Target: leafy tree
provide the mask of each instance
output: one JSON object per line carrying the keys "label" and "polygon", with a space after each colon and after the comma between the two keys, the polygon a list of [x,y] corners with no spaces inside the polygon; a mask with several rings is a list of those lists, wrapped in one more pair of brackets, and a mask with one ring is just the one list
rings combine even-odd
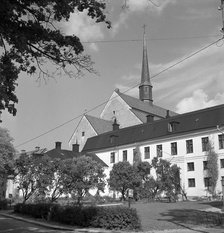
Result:
{"label": "leafy tree", "polygon": [[58,26],[60,22],[69,21],[70,17],[72,13],[86,11],[88,16],[94,19],[96,23],[102,22],[106,23],[109,28],[111,23],[107,21],[104,12],[106,6],[104,2],[95,0],[41,0],[1,0],[0,15],[0,45],[1,49],[0,56],[0,109],[8,109],[9,112],[14,115],[16,114],[16,109],[14,105],[18,100],[15,91],[17,84],[18,75],[22,72],[32,75],[38,70],[39,72],[39,78],[51,75],[44,68],[45,62],[50,62],[55,68],[56,72],[61,73],[61,71],[70,76],[77,75],[75,76],[83,75],[83,72],[94,72],[92,66],[93,64],[89,56],[83,54],[84,49],[78,37],[74,35],[64,35]]}
{"label": "leafy tree", "polygon": [[159,188],[159,183],[155,180],[153,176],[149,176],[145,182],[144,181],[143,185],[139,191],[140,197],[143,198],[147,198],[149,202],[149,199],[154,199],[159,190],[160,186]]}
{"label": "leafy tree", "polygon": [[152,161],[152,165],[154,168],[156,172],[157,178],[156,177],[157,186],[159,187],[159,191],[161,192],[165,192],[166,195],[169,199],[169,201],[176,201],[178,193],[180,192],[180,168],[175,164],[171,165],[171,164],[169,161],[161,159],[158,159],[156,156]]}
{"label": "leafy tree", "polygon": [[134,165],[140,163],[141,161],[141,153],[140,148],[141,147],[137,146],[136,147],[134,150],[133,159],[133,163]]}
{"label": "leafy tree", "polygon": [[18,185],[18,189],[22,191],[23,199],[23,203],[24,203],[32,197],[34,198],[38,198],[40,196],[45,196],[45,192],[47,188],[50,184],[53,176],[54,174],[51,169],[49,169],[50,160],[46,157],[41,157],[37,155],[29,155],[23,154],[16,160],[15,164],[16,176],[16,182]]}
{"label": "leafy tree", "polygon": [[6,188],[7,183],[7,179],[8,175],[13,173],[13,162],[15,150],[12,143],[13,141],[13,139],[9,134],[8,130],[3,128],[0,128],[0,191],[0,200],[5,198]]}
{"label": "leafy tree", "polygon": [[110,172],[110,176],[108,180],[108,184],[109,184],[111,190],[114,190],[120,192],[122,196],[122,199],[125,200],[126,198],[127,193],[128,189],[133,189],[140,186],[141,182],[141,178],[138,173],[136,167],[132,166],[129,162],[123,161],[125,162],[119,162],[115,164]]}
{"label": "leafy tree", "polygon": [[105,183],[104,177],[105,178],[104,170],[101,164],[100,164],[89,157],[83,156],[79,157],[78,157],[71,160],[67,160],[66,163],[67,170],[63,180],[65,193],[69,193],[70,194],[77,200],[77,204],[80,205],[82,204],[82,200],[91,189],[96,189],[100,191],[104,191]]}
{"label": "leafy tree", "polygon": [[210,141],[208,144],[207,161],[207,167],[208,171],[209,183],[210,191],[212,195],[215,195],[215,192],[218,179],[218,156],[215,152],[211,143]]}
{"label": "leafy tree", "polygon": [[143,182],[146,182],[148,180],[152,166],[146,161],[143,161],[136,164],[137,171],[140,176],[141,177]]}

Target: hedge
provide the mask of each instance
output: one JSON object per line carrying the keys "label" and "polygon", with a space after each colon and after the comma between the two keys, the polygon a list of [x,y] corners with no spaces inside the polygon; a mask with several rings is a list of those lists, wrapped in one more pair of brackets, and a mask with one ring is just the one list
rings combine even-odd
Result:
{"label": "hedge", "polygon": [[41,218],[58,222],[66,224],[78,226],[83,227],[91,227],[108,229],[131,230],[140,230],[141,226],[136,210],[134,209],[122,206],[101,207],[93,206],[77,207],[79,206],[63,206],[48,204],[17,204],[14,208],[14,212],[23,214],[31,216],[37,218]]}
{"label": "hedge", "polygon": [[5,198],[4,200],[0,200],[0,210],[6,210],[8,206],[8,202]]}

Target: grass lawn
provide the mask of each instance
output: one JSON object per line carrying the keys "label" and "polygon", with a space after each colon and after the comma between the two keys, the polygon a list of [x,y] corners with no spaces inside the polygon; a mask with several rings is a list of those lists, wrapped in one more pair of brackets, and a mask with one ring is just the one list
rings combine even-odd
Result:
{"label": "grass lawn", "polygon": [[[156,230],[173,229],[190,228],[198,226],[203,225],[200,210],[207,209],[212,207],[221,208],[222,204],[221,202],[202,202],[191,201],[187,202],[167,203],[158,202],[140,203],[137,202],[132,204],[131,203],[131,207],[136,208],[142,224],[142,231]],[[202,213],[206,215],[206,211]]]}

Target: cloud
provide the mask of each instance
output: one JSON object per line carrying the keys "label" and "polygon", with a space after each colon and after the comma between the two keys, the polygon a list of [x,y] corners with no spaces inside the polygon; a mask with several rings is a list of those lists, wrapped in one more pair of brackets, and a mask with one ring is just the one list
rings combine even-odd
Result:
{"label": "cloud", "polygon": [[90,43],[89,46],[90,49],[97,52],[99,51],[98,45],[97,47],[96,43]]}
{"label": "cloud", "polygon": [[112,36],[115,36],[118,32],[121,26],[127,26],[126,23],[127,20],[129,16],[129,13],[125,11],[126,12],[122,12],[119,16],[118,20],[113,23],[111,32]]}
{"label": "cloud", "polygon": [[128,9],[133,12],[136,12],[148,10],[159,12],[160,12],[169,4],[174,3],[177,1],[175,0],[127,0]]}
{"label": "cloud", "polygon": [[[161,74],[153,78],[153,74],[156,74],[166,68],[171,66],[187,56],[180,57],[172,61],[166,62],[168,63],[149,64],[153,88],[153,98],[156,105],[162,106],[173,109],[175,112],[175,107],[180,112],[188,111],[212,105],[224,103],[223,97],[224,89],[223,76],[224,78],[223,61],[223,53],[224,47],[218,47],[214,45],[209,48],[199,53]],[[123,89],[127,89],[135,85],[140,82],[141,68],[138,70],[133,70],[133,73],[122,76],[122,83],[116,86],[126,87]],[[137,96],[138,91],[134,90],[127,93],[131,95]],[[207,95],[207,99],[201,94],[203,93],[197,91],[201,89]],[[197,105],[197,102],[191,104],[197,97],[200,104]],[[196,94],[192,95],[197,89]]]}
{"label": "cloud", "polygon": [[[71,35],[73,34],[79,37],[82,41],[99,40],[103,39],[104,37],[103,31],[102,31],[100,23],[97,23],[87,15],[86,11],[82,12],[78,12],[71,15],[70,20],[71,21],[63,23],[63,30],[66,34]],[[95,44],[89,44],[90,49],[93,49],[94,51],[98,51],[97,45]]]}
{"label": "cloud", "polygon": [[183,113],[192,111],[209,107],[217,105],[222,104],[224,103],[224,92],[222,93],[217,93],[214,97],[213,99],[209,100],[209,98],[207,94],[201,89],[197,89],[199,90],[194,91],[192,96],[182,99],[176,106],[176,111],[179,113]]}
{"label": "cloud", "polygon": [[126,8],[123,9],[125,10],[121,12],[117,20],[113,22],[111,34],[114,36],[117,34],[122,26],[127,26],[126,22],[131,15],[135,13],[141,13],[148,10],[153,12],[160,13],[165,9],[167,5],[176,3],[176,0],[127,0],[126,3]]}

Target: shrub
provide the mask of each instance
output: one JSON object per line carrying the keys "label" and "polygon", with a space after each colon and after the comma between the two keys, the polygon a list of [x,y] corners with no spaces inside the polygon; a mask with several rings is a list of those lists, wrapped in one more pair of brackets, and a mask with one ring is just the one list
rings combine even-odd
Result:
{"label": "shrub", "polygon": [[125,207],[98,207],[97,215],[96,215],[94,219],[91,223],[91,226],[96,227],[108,229],[122,229],[135,230],[140,229],[140,221],[137,214],[136,210],[134,209],[129,208]]}
{"label": "shrub", "polygon": [[15,213],[19,213],[31,216],[35,218],[40,218],[45,219],[47,220],[50,213],[51,209],[53,205],[51,204],[42,203],[36,204],[23,204],[19,203],[14,206],[14,211]]}
{"label": "shrub", "polygon": [[23,214],[31,216],[37,218],[43,218],[47,220],[51,220],[62,223],[84,227],[93,227],[109,229],[121,229],[136,230],[140,229],[140,222],[136,210],[121,206],[117,207],[105,207],[87,206],[83,207],[77,206],[62,206],[50,204],[17,204],[14,208],[14,212]]}
{"label": "shrub", "polygon": [[7,209],[8,203],[6,199],[2,200],[0,200],[0,210],[4,210]]}

